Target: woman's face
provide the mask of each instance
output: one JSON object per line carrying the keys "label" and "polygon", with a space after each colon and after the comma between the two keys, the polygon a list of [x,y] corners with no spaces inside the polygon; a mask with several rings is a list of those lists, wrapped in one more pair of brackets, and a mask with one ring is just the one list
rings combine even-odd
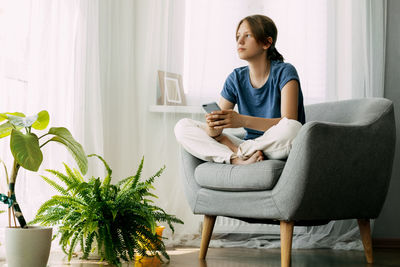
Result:
{"label": "woman's face", "polygon": [[253,34],[247,21],[243,21],[239,27],[236,35],[237,45],[237,49],[239,58],[245,60],[250,61],[261,56],[266,57],[266,52],[269,46],[270,45],[265,45],[258,43]]}

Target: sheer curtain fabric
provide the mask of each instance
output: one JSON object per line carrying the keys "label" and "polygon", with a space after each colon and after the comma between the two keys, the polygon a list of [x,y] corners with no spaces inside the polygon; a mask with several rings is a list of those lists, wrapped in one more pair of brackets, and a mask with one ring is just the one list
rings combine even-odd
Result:
{"label": "sheer curtain fabric", "polygon": [[[68,127],[89,153],[97,153],[104,156],[113,170],[114,182],[134,173],[142,156],[145,156],[144,179],[166,164],[166,171],[155,183],[156,204],[182,219],[186,224],[177,226],[175,235],[166,230],[167,244],[199,245],[202,216],[194,216],[186,203],[179,175],[178,146],[173,133],[174,124],[181,118],[187,117],[204,121],[204,114],[166,113],[149,112],[149,106],[157,103],[157,70],[183,74],[187,102],[191,105],[198,105],[210,100],[217,101],[225,79],[233,69],[247,64],[237,58],[235,46],[235,32],[238,21],[245,16],[257,13],[267,15],[275,21],[278,29],[277,49],[297,68],[301,81],[306,104],[341,99],[369,96],[383,96],[386,14],[386,1],[358,0],[354,1],[310,0],[294,1],[223,0],[215,1],[156,0],[116,1],[63,0],[57,1],[43,0],[33,1],[25,0],[23,9],[10,4],[14,1],[2,1],[21,13],[19,23],[26,23],[26,27],[13,26],[13,20],[0,24],[2,46],[0,71],[1,111],[17,110],[32,114],[46,108],[50,112],[52,126],[63,125]],[[360,248],[356,223],[352,221],[331,222],[327,226],[299,229],[294,239],[294,247],[331,247]],[[22,172],[17,190],[23,210],[28,219],[32,219],[37,207],[53,193],[41,180],[37,173]],[[272,235],[260,238],[233,242],[227,237],[214,241],[213,246],[240,245],[262,247],[278,246]],[[72,162],[67,153],[56,145],[45,149],[45,161],[42,168],[62,168],[61,161]],[[10,54],[17,60],[26,60],[25,69],[18,71],[24,78],[22,83],[10,78]],[[10,162],[8,144],[1,142],[0,150],[4,161]],[[23,58],[14,49],[26,39]],[[96,165],[90,172],[101,174]],[[250,233],[259,233],[256,227]],[[0,16],[2,20],[13,17]],[[14,35],[20,30],[20,37]]]}

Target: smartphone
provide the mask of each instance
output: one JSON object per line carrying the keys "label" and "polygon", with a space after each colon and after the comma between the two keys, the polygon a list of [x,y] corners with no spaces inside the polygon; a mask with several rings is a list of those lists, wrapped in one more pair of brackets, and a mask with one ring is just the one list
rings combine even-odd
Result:
{"label": "smartphone", "polygon": [[208,113],[212,113],[210,112],[221,110],[221,109],[216,102],[211,102],[213,103],[203,104],[202,106],[204,110]]}

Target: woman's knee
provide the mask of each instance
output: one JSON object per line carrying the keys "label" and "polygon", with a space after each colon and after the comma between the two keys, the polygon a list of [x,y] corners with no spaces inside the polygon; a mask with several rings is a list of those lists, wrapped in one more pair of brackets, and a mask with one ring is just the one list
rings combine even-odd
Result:
{"label": "woman's knee", "polygon": [[289,119],[285,118],[283,118],[277,126],[281,127],[280,128],[279,130],[283,138],[290,140],[292,140],[296,137],[302,126],[302,124],[296,120]]}
{"label": "woman's knee", "polygon": [[175,131],[183,129],[192,125],[193,125],[192,120],[188,118],[184,118],[180,120],[176,123],[175,127]]}
{"label": "woman's knee", "polygon": [[197,121],[187,118],[183,118],[177,122],[174,128],[174,132],[177,140],[179,141],[186,136],[191,134],[199,128],[201,128],[201,123]]}
{"label": "woman's knee", "polygon": [[291,142],[297,135],[300,130],[302,126],[302,124],[296,120],[286,119],[288,118],[283,118],[280,122],[265,133],[270,139],[271,137],[272,136],[280,140],[283,140]]}
{"label": "woman's knee", "polygon": [[302,125],[299,121],[291,119],[288,119],[285,117],[282,119],[288,131],[294,132],[298,132],[302,126]]}
{"label": "woman's knee", "polygon": [[190,119],[186,118],[182,118],[184,119],[179,120],[176,124],[174,128],[174,132],[177,139],[178,140],[180,140],[182,136],[187,128],[188,127],[189,127],[191,123],[190,124]]}

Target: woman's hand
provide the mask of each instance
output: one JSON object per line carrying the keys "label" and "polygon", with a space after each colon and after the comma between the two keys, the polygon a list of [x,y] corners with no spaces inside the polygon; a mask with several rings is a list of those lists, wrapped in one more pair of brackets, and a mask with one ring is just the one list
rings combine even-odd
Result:
{"label": "woman's hand", "polygon": [[215,129],[212,127],[210,127],[207,123],[207,126],[206,131],[209,136],[214,138],[220,136],[223,130],[224,129]]}
{"label": "woman's hand", "polygon": [[227,110],[215,111],[209,114],[206,114],[206,120],[207,124],[211,129],[220,130],[224,129],[225,128],[239,128],[244,126],[243,119],[242,115],[238,114],[236,111],[229,109],[231,110]]}

